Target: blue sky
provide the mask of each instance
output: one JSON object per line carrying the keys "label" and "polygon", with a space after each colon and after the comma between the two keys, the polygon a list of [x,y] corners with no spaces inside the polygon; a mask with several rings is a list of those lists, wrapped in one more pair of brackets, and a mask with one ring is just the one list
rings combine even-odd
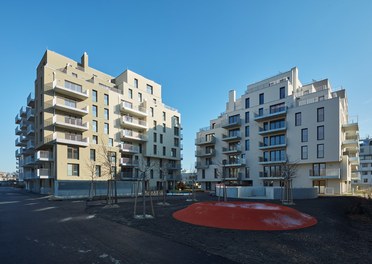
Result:
{"label": "blue sky", "polygon": [[360,136],[372,135],[372,117],[369,112],[372,101],[371,89],[372,83],[372,1],[367,0],[349,1],[335,0],[291,1],[262,0],[252,1],[223,0],[151,1],[73,1],[9,1],[0,3],[0,73],[3,95],[0,99],[1,110],[0,123],[3,127],[0,131],[1,148],[0,157],[0,171],[15,171],[14,117],[26,102],[26,97],[33,89],[36,67],[47,48],[78,61],[85,50],[89,55],[89,65],[115,77],[127,68],[163,85],[163,102],[178,109],[182,115],[184,156],[183,169],[191,169],[194,163],[194,139],[198,129],[209,125],[209,120],[224,111],[229,89],[236,89],[238,97],[244,93],[248,84],[290,69],[296,65],[299,69],[299,76],[303,83],[329,78],[334,89],[347,88],[350,115],[359,115]]}

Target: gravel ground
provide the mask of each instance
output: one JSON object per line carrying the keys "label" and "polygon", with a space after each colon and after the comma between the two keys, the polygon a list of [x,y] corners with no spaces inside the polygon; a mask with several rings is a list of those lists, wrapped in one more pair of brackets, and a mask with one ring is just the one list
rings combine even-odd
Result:
{"label": "gravel ground", "polygon": [[[191,203],[186,201],[187,197],[167,197],[168,206],[159,206],[155,197],[154,206],[156,216],[154,219],[138,220],[133,218],[134,201],[130,198],[119,200],[119,208],[106,208],[100,202],[93,202],[87,206],[87,212],[95,214],[100,217],[165,238],[178,243],[201,249],[211,254],[219,255],[240,263],[372,263],[372,200],[355,197],[322,197],[311,200],[296,200],[293,208],[317,218],[318,222],[315,226],[303,229],[288,231],[247,231],[220,229],[197,226],[178,221],[172,217],[172,213],[185,207]],[[218,200],[216,198],[204,193],[197,193],[198,201]],[[142,207],[137,206],[137,212],[142,212]],[[268,202],[279,203],[277,200]],[[138,204],[143,204],[140,199]]]}

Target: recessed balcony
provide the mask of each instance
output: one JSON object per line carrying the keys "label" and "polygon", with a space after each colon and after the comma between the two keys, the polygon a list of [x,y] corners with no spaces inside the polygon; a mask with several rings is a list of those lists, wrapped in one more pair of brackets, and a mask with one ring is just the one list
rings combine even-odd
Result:
{"label": "recessed balcony", "polygon": [[120,109],[122,113],[129,113],[129,114],[141,117],[147,117],[147,115],[148,115],[145,107],[139,106],[132,106],[134,105],[130,102],[124,101],[125,102],[121,102]]}
{"label": "recessed balcony", "polygon": [[260,165],[273,164],[277,164],[284,163],[286,162],[286,158],[285,157],[277,158],[279,159],[274,159],[270,160],[269,158],[259,157],[259,163]]}
{"label": "recessed balcony", "polygon": [[89,96],[89,91],[87,90],[83,90],[81,85],[76,84],[69,82],[65,82],[62,80],[57,80],[53,81],[53,87],[56,92],[63,95],[75,98],[75,99],[84,100],[88,98]]}
{"label": "recessed balcony", "polygon": [[126,153],[134,154],[138,154],[139,152],[139,146],[134,145],[130,144],[126,144],[122,143],[120,145],[120,151]]}
{"label": "recessed balcony", "polygon": [[198,138],[195,141],[195,145],[202,145],[215,144],[216,140],[215,136],[209,136],[205,137],[206,136]]}
{"label": "recessed balcony", "polygon": [[75,145],[85,147],[89,146],[89,138],[83,138],[82,135],[78,134],[65,133],[59,132],[54,132],[52,135],[45,137],[44,142],[47,143],[56,143],[70,145]]}
{"label": "recessed balcony", "polygon": [[32,109],[35,105],[35,99],[32,94],[33,93],[30,93],[27,98],[27,106],[31,107]]}
{"label": "recessed balcony", "polygon": [[53,153],[50,151],[40,150],[35,153],[35,161],[37,162],[41,162],[46,161],[44,162],[53,161]]}
{"label": "recessed balcony", "polygon": [[56,115],[49,119],[45,121],[46,126],[50,124],[52,124],[56,126],[57,127],[70,130],[82,132],[90,130],[89,129],[89,122],[87,122],[83,123],[82,119],[66,116]]}
{"label": "recessed balcony", "polygon": [[254,114],[254,120],[258,122],[259,122],[270,119],[275,118],[281,117],[286,115],[287,111],[287,107],[285,106],[280,106],[282,107],[278,107],[271,109],[264,109],[264,110]]}
{"label": "recessed balcony", "polygon": [[125,130],[125,129],[121,131],[121,138],[124,140],[144,141],[147,141],[147,137],[144,133],[140,133],[135,131],[129,130]]}
{"label": "recessed balcony", "polygon": [[336,169],[327,169],[313,170],[309,170],[309,177],[312,179],[339,179],[341,178],[340,169],[338,168]]}
{"label": "recessed balcony", "polygon": [[216,153],[215,149],[210,149],[208,150],[199,150],[195,151],[195,156],[198,157],[210,157],[215,156]]}
{"label": "recessed balcony", "polygon": [[41,179],[47,179],[54,178],[51,173],[51,170],[46,168],[39,168],[41,169],[37,169],[37,171],[36,176]]}
{"label": "recessed balcony", "polygon": [[124,127],[130,128],[143,130],[147,129],[147,125],[146,121],[134,117],[128,116],[124,116],[122,117],[121,118],[121,126]]}

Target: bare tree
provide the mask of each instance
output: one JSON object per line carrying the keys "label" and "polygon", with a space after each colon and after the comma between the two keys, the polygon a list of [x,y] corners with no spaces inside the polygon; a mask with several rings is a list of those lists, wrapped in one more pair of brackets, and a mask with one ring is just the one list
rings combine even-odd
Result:
{"label": "bare tree", "polygon": [[[151,194],[151,190],[149,193],[151,210],[152,215],[147,215],[146,212],[146,188],[148,181],[148,174],[152,169],[156,167],[156,165],[154,161],[150,162],[146,161],[146,163],[144,159],[142,156],[138,159],[138,170],[139,174],[137,180],[137,189],[135,197],[134,212],[134,217],[138,219],[152,218],[155,216],[152,198]],[[143,211],[142,215],[137,215],[137,200],[139,192],[139,182],[143,183],[142,184],[142,193]]]}
{"label": "bare tree", "polygon": [[114,196],[115,198],[115,203],[117,203],[117,199],[116,178],[116,171],[117,161],[116,152],[114,151],[110,151],[110,149],[104,144],[103,139],[101,142],[99,154],[101,162],[102,160],[101,171],[102,175],[104,175],[107,179],[107,203],[111,206],[114,202]]}
{"label": "bare tree", "polygon": [[221,182],[218,195],[218,201],[220,201],[221,197],[221,187],[223,194],[222,192],[223,201],[226,202],[227,202],[227,195],[226,178],[226,174],[224,162],[221,163],[220,161],[215,161],[215,169],[216,169],[215,173],[217,173],[217,177],[221,180]]}
{"label": "bare tree", "polygon": [[90,185],[89,190],[88,199],[93,199],[96,193],[95,192],[95,186],[94,186],[96,175],[97,169],[97,165],[95,160],[90,159],[86,161],[86,167],[88,168],[90,179]]}
{"label": "bare tree", "polygon": [[293,189],[292,182],[293,178],[295,178],[298,167],[298,162],[290,162],[288,156],[285,161],[280,165],[281,173],[282,179],[283,177],[282,198],[282,204],[291,205],[293,205],[293,196],[292,187]]}
{"label": "bare tree", "polygon": [[191,171],[189,178],[190,181],[191,179],[191,186],[192,190],[191,194],[191,198],[190,198],[185,201],[197,201],[197,200],[195,196],[195,184],[197,176],[197,172],[195,169]]}
{"label": "bare tree", "polygon": [[167,185],[167,176],[166,176],[168,171],[167,166],[168,163],[164,162],[163,162],[161,167],[160,165],[160,161],[159,164],[158,168],[160,173],[161,173],[162,177],[162,195],[163,201],[158,203],[158,205],[163,205],[165,206],[170,204],[166,202],[167,191],[166,193]]}

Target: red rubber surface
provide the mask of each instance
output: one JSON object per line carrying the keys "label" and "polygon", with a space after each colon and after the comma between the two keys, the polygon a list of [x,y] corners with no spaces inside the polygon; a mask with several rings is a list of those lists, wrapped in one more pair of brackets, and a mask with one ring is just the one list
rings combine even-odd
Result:
{"label": "red rubber surface", "polygon": [[218,228],[245,230],[289,230],[305,228],[315,225],[317,221],[314,217],[300,212],[294,209],[288,207],[270,203],[248,202],[201,202],[199,203],[194,203],[186,208],[173,213],[173,217],[180,221],[196,225]]}

